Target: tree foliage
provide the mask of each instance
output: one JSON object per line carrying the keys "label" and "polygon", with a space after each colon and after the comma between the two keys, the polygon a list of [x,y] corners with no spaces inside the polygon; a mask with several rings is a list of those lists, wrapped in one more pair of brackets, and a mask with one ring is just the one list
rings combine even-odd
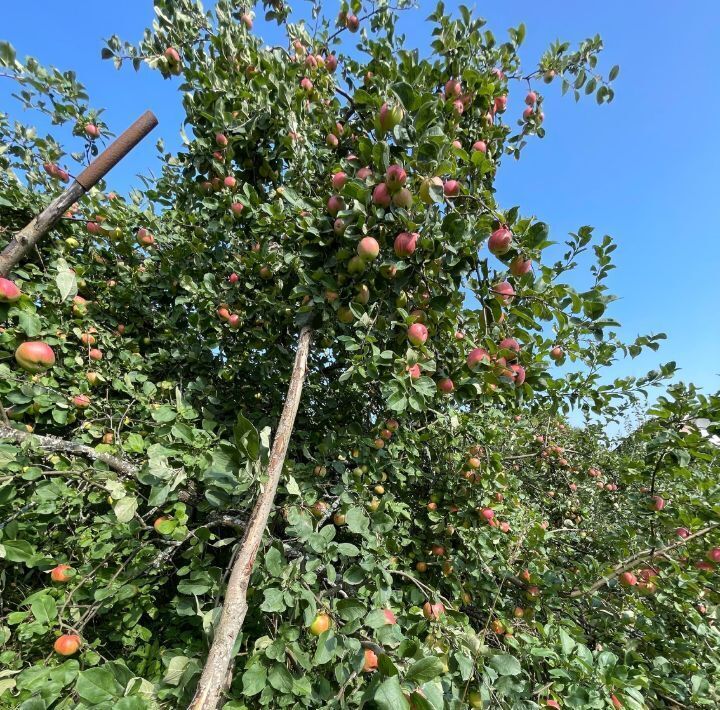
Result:
{"label": "tree foliage", "polygon": [[[282,47],[265,45],[245,4],[219,0],[210,12],[191,0],[154,0],[155,20],[138,45],[111,37],[102,53],[119,67],[147,65],[178,85],[185,116],[182,150],[165,154],[162,175],[118,196],[105,183],[82,199],[10,276],[22,295],[0,290],[0,512],[0,706],[26,708],[179,708],[190,701],[204,664],[241,534],[265,483],[269,455],[301,328],[314,331],[303,395],[274,508],[250,580],[247,618],[238,639],[226,708],[289,707],[463,708],[468,707],[714,707],[720,702],[717,570],[720,502],[714,422],[720,421],[720,398],[675,384],[644,414],[641,425],[617,447],[598,423],[572,428],[566,418],[573,408],[605,420],[617,418],[676,370],[672,362],[640,377],[607,381],[602,371],[619,358],[657,348],[663,334],[621,340],[606,284],[616,244],[581,225],[559,251],[545,222],[496,203],[493,184],[503,159],[520,158],[529,140],[544,137],[544,85],[611,102],[617,67],[599,74],[600,38],[552,45],[529,71],[519,64],[524,25],[499,38],[463,6],[454,17],[440,3],[427,20],[433,27],[432,55],[425,56],[396,31],[397,13],[410,4],[344,2],[337,19],[316,3],[305,21],[277,0],[256,8],[287,35]],[[111,132],[74,75],[17,59],[11,45],[1,44],[0,72],[16,84],[16,106],[73,135],[68,148],[15,114],[0,114],[0,231],[5,242],[64,188],[76,169],[100,151]],[[30,368],[17,351],[27,341],[52,347],[53,367]],[[78,635],[81,648],[66,658],[50,650],[60,635]]]}

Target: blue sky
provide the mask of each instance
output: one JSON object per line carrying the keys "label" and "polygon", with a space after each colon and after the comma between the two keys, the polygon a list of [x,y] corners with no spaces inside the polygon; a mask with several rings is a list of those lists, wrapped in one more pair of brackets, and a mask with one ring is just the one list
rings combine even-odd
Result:
{"label": "blue sky", "polygon": [[[695,382],[709,392],[720,389],[720,228],[714,214],[720,201],[720,143],[717,126],[720,109],[720,92],[714,86],[720,63],[720,4],[713,0],[694,0],[690,3],[614,0],[597,3],[577,3],[562,0],[481,3],[481,12],[497,35],[522,21],[528,29],[522,53],[528,68],[552,39],[580,40],[599,32],[606,43],[600,66],[606,71],[616,62],[621,66],[614,103],[599,108],[592,99],[575,103],[554,85],[545,91],[545,140],[533,140],[518,163],[507,159],[499,173],[498,194],[502,207],[518,206],[550,224],[552,238],[561,242],[566,233],[588,223],[600,234],[610,233],[617,242],[616,268],[609,281],[611,290],[622,298],[608,312],[623,324],[622,335],[630,340],[639,334],[664,331],[669,336],[659,351],[619,363],[611,375],[639,375],[660,362],[676,360],[682,380]],[[106,106],[105,121],[118,133],[149,107],[161,122],[150,138],[111,173],[109,184],[122,191],[135,182],[135,175],[158,168],[154,142],[161,137],[169,147],[177,145],[182,114],[176,84],[144,68],[137,75],[129,66],[117,73],[110,62],[100,60],[101,40],[116,32],[124,39],[137,40],[153,18],[151,0],[126,0],[120,3],[70,0],[60,3],[42,3],[43,22],[36,21],[40,10],[37,2],[5,3],[0,38],[11,41],[21,58],[30,53],[44,63],[75,71],[88,88],[93,106]],[[402,28],[422,49],[430,43],[425,19],[436,3],[420,0],[421,9],[403,13]],[[278,31],[258,22],[255,29],[272,43]],[[519,84],[508,111],[520,113],[523,91]],[[8,81],[0,86],[0,110],[7,105]],[[445,2],[449,10],[458,3]]]}

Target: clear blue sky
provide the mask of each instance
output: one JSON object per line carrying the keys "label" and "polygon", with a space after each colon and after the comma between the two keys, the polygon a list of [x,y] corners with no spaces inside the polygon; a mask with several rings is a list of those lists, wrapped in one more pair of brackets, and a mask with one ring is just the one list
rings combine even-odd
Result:
{"label": "clear blue sky", "polygon": [[[601,4],[551,0],[481,3],[483,14],[497,35],[522,21],[528,28],[522,55],[528,67],[552,39],[576,41],[599,32],[606,43],[601,65],[606,72],[614,62],[621,65],[614,103],[599,108],[592,99],[575,103],[554,85],[545,93],[546,139],[532,141],[519,164],[507,159],[499,174],[499,201],[505,207],[516,205],[550,224],[554,240],[561,241],[567,232],[587,223],[618,241],[615,269],[608,285],[621,298],[608,313],[623,323],[623,336],[664,331],[669,336],[660,351],[622,362],[612,375],[640,374],[660,362],[676,360],[682,380],[695,382],[709,392],[720,389],[720,225],[715,215],[720,205],[720,142],[717,125],[720,108],[716,79],[720,64],[720,4],[715,0],[695,0],[685,3],[651,0],[606,0]],[[152,137],[164,139],[167,147],[177,146],[182,115],[176,83],[144,68],[137,75],[129,66],[117,73],[110,62],[100,60],[102,39],[116,33],[125,39],[137,40],[153,18],[151,0],[127,0],[115,3],[84,0],[3,3],[0,39],[10,40],[21,58],[28,54],[64,69],[75,69],[88,88],[94,106],[106,106],[105,121],[118,133],[148,107],[161,120]],[[122,190],[134,183],[134,175],[158,168],[152,140],[148,140],[110,174],[111,187]],[[420,0],[421,9],[403,14],[402,29],[423,48],[429,45],[429,32],[424,20],[436,3]],[[277,40],[277,30],[258,21],[255,28],[270,42]],[[511,96],[510,111],[519,112],[523,91]],[[7,105],[8,85],[0,85],[0,110]],[[459,3],[447,1],[448,10]]]}

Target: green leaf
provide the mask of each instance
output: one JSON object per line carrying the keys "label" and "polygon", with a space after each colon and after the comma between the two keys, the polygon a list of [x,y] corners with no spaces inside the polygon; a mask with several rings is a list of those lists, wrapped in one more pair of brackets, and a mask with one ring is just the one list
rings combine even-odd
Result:
{"label": "green leaf", "polygon": [[37,621],[43,624],[48,624],[57,617],[57,605],[55,599],[47,594],[43,594],[34,598],[31,604],[31,610],[33,615]]}
{"label": "green leaf", "polygon": [[358,534],[365,534],[369,529],[370,521],[367,515],[363,509],[358,507],[353,507],[348,510],[346,514],[346,523],[349,531]]}
{"label": "green leaf", "polygon": [[286,606],[283,598],[284,594],[282,590],[277,588],[269,588],[264,590],[264,600],[260,607],[261,611],[272,612],[281,612],[285,610]]}
{"label": "green leaf", "polygon": [[246,418],[242,414],[238,414],[233,430],[235,446],[241,454],[253,461],[258,459],[260,455],[260,438],[258,432],[252,423]]}
{"label": "green leaf", "polygon": [[31,558],[36,551],[29,542],[22,540],[4,540],[0,545],[0,559],[6,559],[12,562],[25,562]]}
{"label": "green leaf", "polygon": [[77,280],[75,272],[69,268],[67,262],[63,259],[58,259],[58,272],[55,281],[60,293],[61,301],[64,301],[77,294],[78,290]]}
{"label": "green leaf", "polygon": [[17,311],[18,319],[18,324],[21,330],[30,338],[38,336],[42,330],[42,326],[40,318],[34,313],[23,310]]}
{"label": "green leaf", "polygon": [[126,523],[132,520],[138,508],[138,500],[133,496],[126,496],[121,498],[113,503],[113,510],[119,523]]}
{"label": "green leaf", "polygon": [[373,699],[380,710],[410,710],[410,705],[406,699],[397,676],[394,676],[387,679],[377,687]]}
{"label": "green leaf", "polygon": [[443,662],[438,658],[433,656],[421,659],[413,664],[406,673],[405,678],[408,682],[413,682],[419,685],[432,680],[443,672]]}
{"label": "green leaf", "polygon": [[276,547],[270,547],[265,555],[265,567],[272,576],[277,577],[281,577],[283,573],[286,563],[281,552]]}
{"label": "green leaf", "polygon": [[490,667],[494,669],[500,676],[512,676],[520,674],[522,669],[518,660],[509,654],[497,654],[492,656],[489,662]]}
{"label": "green leaf", "polygon": [[75,693],[83,700],[91,704],[97,704],[110,702],[123,696],[123,689],[109,670],[101,667],[87,669],[81,672],[78,677],[74,689]]}
{"label": "green leaf", "polygon": [[292,692],[293,684],[293,680],[292,676],[284,665],[280,664],[275,664],[268,674],[268,680],[271,686],[277,690],[285,694],[288,694]]}
{"label": "green leaf", "polygon": [[619,74],[620,69],[619,65],[614,65],[611,69],[609,73],[609,80],[612,81],[616,79]]}
{"label": "green leaf", "polygon": [[267,679],[267,670],[261,663],[257,662],[244,672],[242,676],[243,691],[243,695],[250,697],[259,693],[265,688]]}

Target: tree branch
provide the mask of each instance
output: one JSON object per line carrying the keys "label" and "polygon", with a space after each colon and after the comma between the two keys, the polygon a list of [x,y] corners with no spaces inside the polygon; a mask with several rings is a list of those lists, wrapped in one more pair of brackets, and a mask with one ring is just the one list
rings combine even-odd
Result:
{"label": "tree branch", "polygon": [[262,492],[256,503],[233,564],[220,620],[215,630],[214,638],[194,696],[188,710],[215,710],[219,705],[233,660],[233,649],[247,612],[247,591],[257,552],[261,543],[273,505],[302,393],[313,330],[306,326],[300,332],[296,354],[287,395],[271,450],[266,481]]}
{"label": "tree branch", "polygon": [[101,453],[90,447],[79,443],[52,436],[43,436],[21,431],[4,425],[0,425],[0,439],[9,439],[20,443],[29,442],[45,450],[56,452],[80,455],[95,461],[103,462],[112,470],[129,477],[135,477],[138,471],[138,467],[132,463],[106,453]]}
{"label": "tree branch", "polygon": [[720,522],[713,523],[693,534],[676,542],[659,549],[651,548],[641,551],[622,561],[616,565],[611,573],[603,577],[586,589],[577,589],[572,591],[569,596],[572,598],[576,598],[588,595],[593,593],[605,585],[611,580],[619,575],[636,567],[643,561],[658,555],[665,555],[669,552],[681,546],[686,544],[692,540],[703,536],[720,526]]}

